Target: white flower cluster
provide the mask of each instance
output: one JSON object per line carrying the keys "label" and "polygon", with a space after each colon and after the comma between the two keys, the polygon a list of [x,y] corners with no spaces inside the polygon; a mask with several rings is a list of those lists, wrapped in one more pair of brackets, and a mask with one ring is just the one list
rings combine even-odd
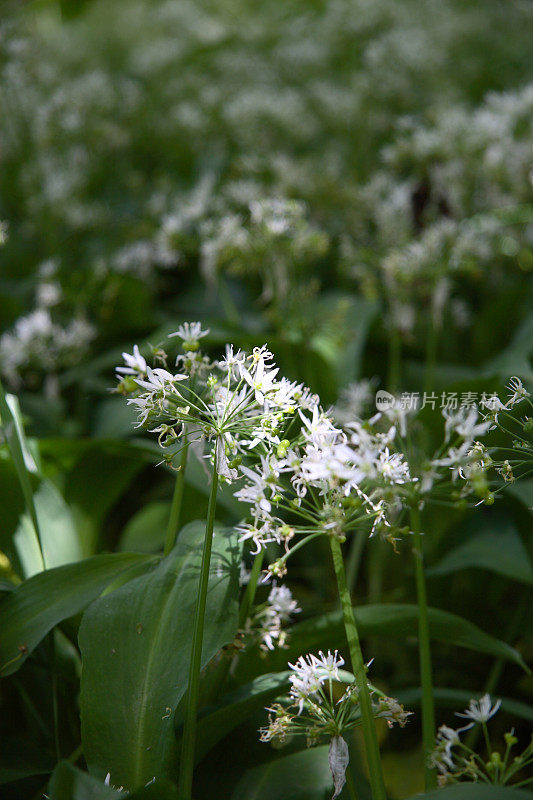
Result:
{"label": "white flower cluster", "polygon": [[[341,791],[345,781],[344,775],[348,762],[348,750],[342,736],[361,723],[359,699],[352,674],[340,671],[345,662],[336,649],[333,653],[328,650],[327,655],[320,651],[317,656],[313,654],[299,657],[295,664],[288,664],[292,673],[289,677],[290,688],[288,697],[266,709],[269,713],[269,725],[260,729],[260,741],[265,742],[274,741],[282,745],[293,735],[305,735],[309,746],[317,743],[323,738],[330,739],[330,766],[335,783],[336,795]],[[390,726],[397,722],[403,728],[410,714],[393,698],[386,696],[368,683],[372,701],[372,710],[375,717],[385,719]],[[333,683],[348,683],[339,700],[333,694]]]}
{"label": "white flower cluster", "polygon": [[46,373],[53,373],[63,367],[75,364],[86,352],[90,343],[96,335],[95,328],[82,318],[73,319],[66,326],[54,322],[48,308],[41,307],[17,320],[12,330],[5,333],[0,337],[0,371],[13,385],[18,385],[26,372],[32,371],[39,375]]}
{"label": "white flower cluster", "polygon": [[292,616],[302,611],[297,602],[293,597],[290,589],[286,586],[278,586],[273,584],[266,603],[256,607],[250,625],[251,630],[259,639],[261,648],[266,651],[287,647],[288,639],[287,625],[292,621]]}
{"label": "white flower cluster", "polygon": [[343,666],[345,662],[336,649],[333,654],[329,650],[326,656],[321,650],[318,657],[312,654],[305,656],[300,656],[295,665],[288,663],[293,673],[290,677],[291,686],[290,695],[298,709],[298,716],[303,712],[304,702],[315,695],[318,702],[322,702],[319,692],[325,682],[331,680],[339,680],[339,668]]}
{"label": "white flower cluster", "polygon": [[[444,724],[439,728],[435,748],[430,758],[430,765],[438,770],[440,786],[463,781],[489,783],[499,785],[515,783],[523,787],[533,782],[533,777],[528,778],[528,769],[533,762],[533,738],[519,756],[511,757],[512,748],[519,742],[512,730],[504,734],[504,743],[503,758],[499,748],[493,751],[490,739],[487,723],[500,709],[501,699],[493,703],[488,693],[477,700],[470,700],[468,708],[462,713],[456,713],[456,716],[468,720],[467,724],[456,730]],[[461,740],[460,734],[476,726],[482,726],[487,753],[482,757]]]}
{"label": "white flower cluster", "polygon": [[[180,372],[169,372],[166,354],[160,350],[157,354],[164,366],[151,368],[135,345],[133,354],[123,353],[126,366],[117,368],[118,392],[134,395],[127,400],[138,410],[138,425],[159,434],[159,442],[163,447],[182,446],[187,441],[194,442],[197,451],[207,443],[215,443],[209,455],[215,461],[218,474],[230,482],[238,477],[237,466],[259,443],[271,447],[280,447],[279,433],[287,419],[294,416],[298,407],[309,405],[311,395],[303,386],[277,377],[279,371],[273,362],[273,356],[266,346],[256,348],[248,355],[227,345],[224,359],[213,361],[200,351],[200,340],[208,335],[199,322],[182,324],[169,338],[180,337],[184,351],[175,360]],[[168,457],[169,462],[175,453],[170,449]],[[264,497],[264,507],[269,505]]]}
{"label": "white flower cluster", "polygon": [[[54,245],[67,263],[75,234],[79,269],[132,275],[153,285],[159,268],[197,265],[208,278],[218,270],[262,276],[265,296],[284,298],[294,269],[312,269],[338,234],[354,236],[358,251],[356,266],[365,261],[361,251],[376,252],[378,262],[404,261],[388,250],[406,246],[416,262],[430,263],[418,247],[408,248],[413,238],[413,200],[420,175],[428,174],[429,200],[424,225],[438,225],[439,207],[448,207],[447,219],[469,220],[473,214],[522,202],[528,187],[531,85],[511,93],[492,94],[478,109],[468,109],[465,87],[478,84],[482,63],[497,71],[501,85],[518,85],[519,76],[503,42],[513,40],[517,52],[529,45],[518,4],[502,20],[496,3],[488,4],[481,24],[472,7],[447,1],[421,9],[388,0],[334,0],[324,8],[311,5],[287,12],[271,1],[249,7],[236,19],[224,5],[206,9],[189,0],[177,4],[162,0],[149,7],[141,0],[105,7],[95,0],[68,29],[48,16],[45,24],[31,24],[25,16],[5,11],[0,38],[0,77],[10,104],[0,154],[0,175],[17,198],[18,219],[8,220],[13,243],[39,243],[38,258],[49,258],[47,226],[64,232]],[[483,247],[483,237],[474,234],[475,244],[457,248],[454,259]],[[419,244],[427,256],[440,249],[423,236]],[[158,159],[145,168],[147,136]],[[371,151],[370,142],[393,142],[383,154]],[[396,311],[408,328],[411,306]],[[364,184],[373,160],[381,172]],[[370,282],[376,265],[372,261],[364,279]]]}
{"label": "white flower cluster", "polygon": [[[312,536],[321,533],[344,539],[348,531],[367,518],[372,520],[372,534],[379,527],[389,527],[382,492],[382,488],[411,483],[408,465],[399,453],[391,453],[389,447],[397,434],[394,424],[384,433],[370,434],[360,423],[354,422],[345,431],[336,426],[315,400],[306,408],[298,407],[298,415],[286,432],[287,438],[263,441],[264,452],[256,462],[255,468],[241,467],[245,485],[235,493],[237,499],[250,505],[253,521],[239,526],[243,540],[252,540],[257,552],[271,542],[285,545],[286,553],[273,568],[283,575],[285,562],[289,554],[288,543],[296,534]],[[285,521],[295,517],[300,519],[298,523]]]}

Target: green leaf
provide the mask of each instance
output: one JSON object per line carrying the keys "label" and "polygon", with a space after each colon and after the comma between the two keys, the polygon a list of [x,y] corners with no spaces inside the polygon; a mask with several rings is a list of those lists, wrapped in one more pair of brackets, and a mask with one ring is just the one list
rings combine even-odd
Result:
{"label": "green leaf", "polygon": [[[33,497],[38,521],[45,564],[48,569],[77,561],[82,558],[82,550],[74,521],[69,508],[55,486],[50,481],[44,480]],[[29,516],[24,514],[14,535],[14,543],[25,577],[30,577],[43,569],[40,550],[33,534],[34,528]]]}
{"label": "green leaf", "polygon": [[111,442],[94,442],[90,447],[86,448],[66,477],[64,495],[67,502],[74,511],[77,525],[81,533],[84,556],[91,556],[95,551],[99,529],[106,515],[146,463],[145,459],[139,457],[140,453],[137,448],[132,448],[127,445],[117,446]]}
{"label": "green leaf", "polygon": [[230,800],[324,800],[326,792],[331,791],[333,783],[328,762],[328,744],[280,757],[247,772],[239,782],[232,795]]}
{"label": "green leaf", "polygon": [[124,529],[119,542],[118,549],[122,551],[135,552],[157,552],[163,548],[170,510],[170,503],[165,501],[156,501],[145,504],[128,522]]}
{"label": "green leaf", "polygon": [[[429,608],[430,636],[434,640],[507,659],[519,665],[527,672],[529,671],[519,652],[506,643],[486,633],[472,623],[457,615],[437,609]],[[291,636],[288,649],[270,654],[270,668],[282,669],[291,659],[296,658],[303,653],[328,647],[333,649],[340,647],[339,643],[345,641],[345,634],[340,610],[296,624],[291,630]],[[413,604],[375,604],[353,608],[359,632],[361,637],[374,636],[398,637],[404,639],[408,636],[418,636],[418,607]],[[259,673],[261,669],[259,658],[251,653],[249,657],[244,657],[238,671],[240,677]]]}
{"label": "green leaf", "polygon": [[[12,396],[6,395],[0,381],[0,419],[22,490],[28,514],[31,520],[28,536],[33,539],[32,550],[41,553],[39,527],[34,502],[32,484],[30,478],[30,473],[37,472],[37,466],[30,452],[25,435],[18,401]],[[40,567],[44,567],[42,553],[40,559]]]}
{"label": "green leaf", "polygon": [[79,562],[44,571],[28,579],[0,601],[0,628],[2,632],[0,639],[0,674],[4,676],[15,672],[39,643],[53,627],[63,620],[79,612],[91,602],[119,575],[132,567],[150,563],[152,558],[137,554],[110,554],[98,556]]}
{"label": "green leaf", "polygon": [[47,794],[50,800],[109,800],[113,798],[124,797],[124,795],[85,772],[73,766],[68,761],[61,761],[54,771],[50,781]]}
{"label": "green leaf", "polygon": [[261,708],[282,693],[283,689],[287,689],[290,671],[275,673],[265,674],[225,696],[216,709],[207,709],[198,723],[197,730],[197,746],[195,754],[198,763],[214,745],[243,722],[254,711]]}
{"label": "green leaf", "polygon": [[120,792],[112,787],[105,784],[97,778],[73,766],[68,761],[62,761],[55,769],[48,788],[48,797],[52,800],[109,800],[113,798],[120,798],[132,800],[178,800],[177,788],[167,780],[158,780],[132,793]]}
{"label": "green leaf", "polygon": [[493,785],[468,783],[461,783],[439,789],[428,793],[418,794],[408,800],[533,800],[533,793],[526,790],[515,789],[510,787],[497,786]]}
{"label": "green leaf", "polygon": [[[437,706],[442,707],[448,707],[460,711],[468,706],[470,699],[476,696],[476,693],[471,691],[436,687],[433,690],[433,695]],[[501,710],[512,715],[533,723],[533,707],[523,702],[508,698],[494,695],[502,700]],[[395,692],[395,697],[403,704],[409,707],[420,705],[422,693],[419,687],[402,690]]]}
{"label": "green leaf", "polygon": [[450,574],[462,569],[471,568],[485,569],[505,576],[514,580],[533,585],[533,568],[527,551],[520,536],[510,521],[503,519],[499,522],[493,524],[497,529],[486,529],[481,533],[473,536],[447,554],[435,567],[427,570],[427,576],[434,576]]}
{"label": "green leaf", "polygon": [[[131,789],[142,786],[154,776],[175,778],[177,750],[173,726],[173,714],[186,689],[205,522],[194,522],[182,529],[175,549],[151,573],[136,579],[91,605],[84,616],[79,633],[83,664],[81,690],[82,739],[85,755],[90,771],[103,776],[109,770],[113,782]],[[238,624],[238,606],[237,602],[241,547],[236,533],[219,529],[214,537],[207,606],[202,663],[204,667],[223,645],[233,640]]]}
{"label": "green leaf", "polygon": [[178,800],[178,791],[176,786],[166,779],[158,779],[150,784],[125,796],[131,800]]}

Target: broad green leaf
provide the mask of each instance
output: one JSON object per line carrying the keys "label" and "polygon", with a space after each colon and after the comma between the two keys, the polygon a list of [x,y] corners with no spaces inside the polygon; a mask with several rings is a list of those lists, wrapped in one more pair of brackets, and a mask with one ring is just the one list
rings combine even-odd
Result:
{"label": "broad green leaf", "polygon": [[34,539],[31,550],[40,553],[40,568],[44,566],[41,551],[39,526],[34,503],[32,483],[29,474],[37,470],[36,464],[30,453],[25,436],[18,403],[12,396],[6,395],[0,381],[0,421],[7,441],[23,494],[30,523],[28,536]]}
{"label": "broad green leaf", "polygon": [[528,510],[533,510],[533,480],[520,480],[514,483],[509,484],[505,489],[506,494],[511,495],[524,505]]}
{"label": "broad green leaf", "polygon": [[[34,501],[41,537],[45,565],[47,569],[78,561],[82,558],[82,551],[76,527],[69,508],[61,495],[51,481],[45,480],[40,485],[34,496]],[[28,515],[24,514],[14,535],[14,543],[25,577],[29,577],[41,571],[42,565],[40,549],[33,533],[33,525]]]}
{"label": "broad green leaf", "polygon": [[119,542],[118,549],[122,551],[135,552],[157,552],[163,548],[170,511],[170,502],[162,501],[154,501],[146,504],[130,519],[124,529]]}
{"label": "broad green leaf", "polygon": [[248,771],[239,782],[232,795],[230,800],[324,800],[327,791],[331,791],[333,784],[328,762],[328,745],[323,745],[273,759],[265,764]]}
{"label": "broad green leaf", "polygon": [[408,800],[533,800],[533,793],[529,791],[507,787],[474,783],[461,783],[439,789],[428,793],[418,794]]}
{"label": "broad green leaf", "polygon": [[150,783],[146,786],[131,793],[125,796],[130,800],[178,800],[178,791],[176,785],[165,779],[159,779]]}
{"label": "broad green leaf", "polygon": [[[433,695],[437,706],[442,707],[448,707],[460,711],[468,706],[470,699],[477,696],[475,692],[438,687],[433,689]],[[533,707],[526,703],[509,698],[493,695],[501,700],[501,710],[512,715],[533,723]],[[422,693],[419,687],[396,691],[395,696],[401,703],[409,707],[420,705]]]}
{"label": "broad green leaf", "polygon": [[267,674],[261,676],[224,697],[216,709],[208,709],[198,722],[197,737],[196,759],[198,763],[210,749],[219,741],[238,726],[254,711],[261,708],[286,690],[288,685],[289,670],[284,672]]}
{"label": "broad green leaf", "polygon": [[50,781],[47,793],[49,800],[110,800],[114,799],[125,796],[110,786],[106,786],[103,782],[83,771],[73,766],[68,761],[61,761],[54,771]]}
{"label": "broad green leaf", "polygon": [[138,451],[127,446],[118,447],[111,442],[94,442],[91,447],[86,449],[65,478],[64,498],[73,510],[82,541],[83,552],[86,557],[94,554],[99,531],[106,514],[119,499],[134,478],[147,462]]}
{"label": "broad green leaf", "polygon": [[[529,671],[519,652],[506,643],[486,633],[469,621],[457,615],[437,609],[429,608],[430,636],[434,640],[480,652],[509,660]],[[341,648],[345,640],[345,635],[341,612],[334,611],[327,614],[307,620],[292,627],[288,650],[273,652],[270,657],[270,668],[282,669],[291,660],[304,653],[326,648]],[[398,637],[403,639],[407,636],[418,636],[418,607],[413,604],[375,604],[353,608],[359,632],[361,637],[376,636]],[[259,672],[260,668],[259,659],[254,653],[247,658],[243,658],[238,674],[242,677]]]}
{"label": "broad green leaf", "polygon": [[[101,776],[110,770],[112,782],[132,789],[142,786],[154,776],[175,779],[177,752],[173,723],[173,714],[186,689],[205,522],[195,522],[181,530],[175,549],[151,573],[131,581],[108,596],[99,599],[88,608],[80,627],[79,638],[83,664],[81,690],[82,737],[84,752],[90,771]],[[215,534],[209,584],[202,662],[204,667],[223,645],[233,640],[237,629],[238,604],[237,599],[241,549],[236,533],[219,529]]]}
{"label": "broad green leaf", "polygon": [[434,567],[427,570],[428,576],[446,575],[462,569],[471,568],[485,569],[524,583],[533,584],[533,568],[527,551],[520,536],[510,521],[503,519],[480,533],[469,538],[450,552]]}
{"label": "broad green leaf", "polygon": [[105,784],[97,778],[73,766],[68,761],[62,761],[55,769],[48,788],[48,796],[50,800],[111,800],[111,798],[119,798],[135,800],[177,800],[178,796],[176,786],[165,780],[158,780],[132,793],[125,793]]}
{"label": "broad green leaf", "polygon": [[119,575],[130,568],[152,562],[150,557],[137,554],[109,554],[95,557],[79,562],[44,571],[28,579],[0,601],[0,628],[2,632],[0,639],[0,675],[4,676],[15,672],[39,643],[53,627],[63,620],[79,612],[97,597]]}
{"label": "broad green leaf", "polygon": [[25,505],[23,494],[14,464],[7,451],[3,448],[0,452],[0,506],[2,510],[2,523],[0,527],[0,549],[9,559],[15,572],[19,572],[20,568],[16,551],[13,545],[13,535],[20,521],[20,517],[24,513]]}

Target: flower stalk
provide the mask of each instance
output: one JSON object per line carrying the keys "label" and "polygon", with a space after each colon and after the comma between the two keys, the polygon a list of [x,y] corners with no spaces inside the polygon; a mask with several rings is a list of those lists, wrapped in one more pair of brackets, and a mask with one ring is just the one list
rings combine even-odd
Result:
{"label": "flower stalk", "polygon": [[218,474],[216,468],[217,461],[215,456],[215,464],[213,468],[211,489],[209,499],[206,527],[196,608],[190,664],[180,766],[179,787],[179,794],[180,800],[190,800],[192,789],[196,732],[196,717],[198,704],[204,625],[214,524],[218,483]]}
{"label": "flower stalk", "polygon": [[366,677],[366,671],[350,596],[346,581],[345,568],[340,543],[337,537],[329,536],[333,562],[343,614],[344,623],[350,654],[353,672],[358,692],[361,712],[363,734],[373,800],[386,800],[386,794],[385,790],[379,749],[372,708],[371,700]]}
{"label": "flower stalk", "polygon": [[418,610],[419,614],[418,632],[419,638],[419,658],[422,693],[422,732],[424,756],[425,782],[426,791],[436,788],[437,783],[435,770],[430,766],[430,758],[435,746],[435,713],[433,691],[431,654],[427,597],[420,525],[420,513],[418,508],[414,507],[411,511],[411,524],[414,540],[413,550],[415,565]]}

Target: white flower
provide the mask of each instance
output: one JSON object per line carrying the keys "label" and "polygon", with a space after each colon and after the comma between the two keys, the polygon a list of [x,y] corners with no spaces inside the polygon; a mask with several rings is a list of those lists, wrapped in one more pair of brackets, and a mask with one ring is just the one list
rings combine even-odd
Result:
{"label": "white flower", "polygon": [[310,420],[298,409],[301,418],[305,426],[302,430],[307,440],[312,444],[318,447],[328,444],[335,444],[342,436],[342,432],[332,424],[332,420],[323,413],[317,404],[312,408],[312,417]]}
{"label": "white flower", "polygon": [[218,363],[219,368],[229,373],[231,378],[235,378],[239,373],[240,365],[244,364],[246,356],[240,349],[234,354],[233,349],[233,345],[226,345],[225,350],[225,358],[220,360]]}
{"label": "white flower", "polygon": [[250,373],[243,364],[239,365],[242,378],[248,383],[255,393],[255,399],[258,404],[262,406],[265,404],[265,394],[273,391],[276,387],[275,377],[280,369],[277,368],[271,369],[266,366],[264,356],[261,356],[258,360]]}
{"label": "white flower", "polygon": [[[298,702],[299,709],[298,714],[300,715],[303,709],[304,703],[311,695],[316,695],[319,691],[323,682],[326,680],[326,676],[319,675],[309,655],[306,660],[301,655],[295,664],[287,664],[294,673],[290,676],[291,688],[290,693]],[[317,698],[319,702],[321,698]]]}
{"label": "white flower", "polygon": [[289,620],[290,616],[301,611],[297,603],[293,598],[291,591],[287,586],[279,586],[273,585],[268,598],[268,602],[272,609],[285,621]]}
{"label": "white flower", "polygon": [[120,792],[124,791],[124,787],[123,786],[117,787],[111,785],[110,779],[111,777],[109,772],[108,772],[105,777],[104,782],[105,785],[113,788],[117,791]]}
{"label": "white flower", "polygon": [[209,334],[209,329],[203,330],[200,322],[195,322],[181,324],[176,332],[169,334],[168,338],[179,337],[182,339],[184,349],[187,350],[193,351],[198,348],[199,340]]}
{"label": "white flower", "polygon": [[251,551],[252,555],[256,555],[269,543],[277,541],[273,534],[271,526],[269,522],[265,521],[259,528],[257,524],[245,523],[235,527],[236,532],[240,534],[239,542],[250,540],[254,542],[256,549]]}
{"label": "white flower", "polygon": [[140,353],[138,346],[134,344],[133,352],[133,356],[123,351],[122,355],[126,364],[126,367],[117,367],[115,372],[131,375],[139,375],[139,377],[145,375],[147,371],[147,364],[145,359]]}
{"label": "white flower", "polygon": [[501,699],[497,700],[491,708],[491,699],[489,694],[485,694],[477,701],[471,698],[468,708],[464,713],[456,713],[455,715],[461,718],[472,720],[470,724],[460,729],[462,731],[470,729],[477,723],[485,723],[497,713],[501,705]]}
{"label": "white flower", "polygon": [[431,757],[431,764],[436,767],[443,775],[454,769],[454,765],[452,753],[452,747],[460,743],[459,732],[445,725],[439,726],[436,742],[436,746]]}
{"label": "white flower", "polygon": [[510,392],[510,396],[507,404],[507,408],[511,408],[525,398],[530,397],[530,392],[527,391],[523,385],[522,381],[517,377],[512,377],[508,385],[508,388]]}
{"label": "white flower", "polygon": [[472,408],[461,408],[455,413],[445,408],[442,413],[445,419],[445,430],[446,438],[448,440],[453,430],[466,441],[471,441],[475,438],[483,435],[490,429],[491,423],[486,421],[478,423],[478,413],[476,407]]}
{"label": "white flower", "polygon": [[339,680],[338,669],[343,666],[345,662],[343,658],[339,655],[338,650],[335,650],[333,655],[329,649],[326,657],[323,652],[319,651],[318,657],[311,654],[309,657],[318,675],[323,678]]}
{"label": "white flower", "polygon": [[188,376],[180,374],[173,374],[162,368],[151,369],[148,365],[146,369],[147,373],[146,380],[136,379],[136,383],[141,387],[152,393],[165,397],[169,392],[171,393],[176,391],[174,384],[177,381],[186,380]]}
{"label": "white flower", "polygon": [[[304,700],[318,693],[322,684],[327,680],[334,679],[338,680],[338,668],[345,663],[336,650],[333,655],[329,650],[326,657],[321,650],[318,657],[310,654],[305,657],[300,656],[295,664],[287,664],[294,673],[289,679],[291,683],[291,695],[298,700],[299,714],[303,711]],[[321,703],[320,695],[314,699]]]}
{"label": "white flower", "polygon": [[377,466],[378,472],[389,482],[393,484],[403,484],[411,480],[409,472],[409,466],[403,459],[402,454],[398,453],[390,454],[387,447],[385,450],[379,454],[379,458]]}

